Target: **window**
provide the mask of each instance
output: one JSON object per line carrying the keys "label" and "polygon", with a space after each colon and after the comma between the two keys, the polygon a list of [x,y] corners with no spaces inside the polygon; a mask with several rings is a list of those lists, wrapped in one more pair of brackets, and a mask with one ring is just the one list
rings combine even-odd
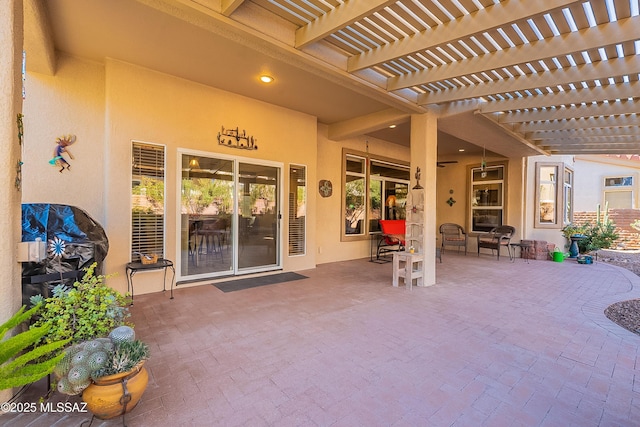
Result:
{"label": "window", "polygon": [[564,171],[564,199],[563,197],[564,209],[563,226],[570,224],[573,220],[573,171],[565,166]]}
{"label": "window", "polygon": [[345,198],[345,226],[344,233],[347,235],[360,235],[365,233],[362,224],[365,219],[366,179],[366,165],[365,158],[350,155],[346,155],[346,168],[344,192]]}
{"label": "window", "polygon": [[502,225],[505,213],[505,203],[504,199],[505,191],[505,186],[504,177],[506,168],[506,164],[471,168],[471,208],[470,215],[471,217],[472,231],[477,232],[487,232],[494,228]]}
{"label": "window", "polygon": [[604,177],[604,201],[610,209],[629,209],[635,207],[634,198],[634,176],[618,176],[614,177]]}
{"label": "window", "polygon": [[[565,166],[563,163],[536,163],[536,178],[535,211],[534,226],[537,228],[560,228],[570,223],[573,218],[573,171]],[[560,177],[562,177],[562,187],[560,187]]]}
{"label": "window", "polygon": [[363,236],[369,232],[379,231],[379,219],[404,219],[406,215],[406,202],[410,177],[409,165],[396,161],[358,152],[345,152],[343,165],[344,175],[344,223],[343,236]]}
{"label": "window", "polygon": [[554,225],[558,224],[558,198],[559,194],[557,184],[559,165],[549,165],[537,164],[537,179],[538,185],[537,202],[538,210],[537,208],[536,225]]}
{"label": "window", "polygon": [[305,255],[305,229],[306,207],[306,167],[298,165],[290,165],[289,170],[289,255]]}
{"label": "window", "polygon": [[164,191],[165,181],[165,147],[159,145],[132,141],[132,218],[131,257],[132,261],[139,260],[141,254],[156,254],[160,257],[164,257],[164,229],[165,195]]}

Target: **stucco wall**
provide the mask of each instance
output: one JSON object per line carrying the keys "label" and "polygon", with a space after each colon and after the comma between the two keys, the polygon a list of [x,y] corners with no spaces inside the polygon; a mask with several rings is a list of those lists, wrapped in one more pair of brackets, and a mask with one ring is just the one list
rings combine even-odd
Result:
{"label": "stucco wall", "polygon": [[[104,225],[105,219],[104,198],[105,178],[104,174],[105,154],[104,120],[105,110],[105,78],[104,67],[100,64],[60,55],[58,59],[58,71],[54,77],[36,73],[29,73],[25,83],[26,95],[24,111],[25,140],[24,149],[23,182],[23,203],[56,203],[74,205],[87,211],[95,220]],[[62,172],[48,162],[53,158],[56,138],[67,134],[76,134],[77,141],[68,148],[74,159],[69,160],[71,168]]]}
{"label": "stucco wall", "polygon": [[604,178],[614,176],[625,176],[629,175],[634,177],[634,198],[635,208],[640,207],[638,200],[640,172],[640,162],[636,161],[631,162],[614,159],[601,156],[576,156],[575,165],[575,189],[576,193],[575,206],[575,211],[595,211],[600,203],[604,208]]}
{"label": "stucco wall", "polygon": [[[453,158],[459,162],[455,164],[447,164],[442,168],[437,168],[436,223],[437,228],[443,223],[455,223],[463,226],[468,234],[468,251],[474,253],[477,249],[477,243],[476,234],[470,232],[471,226],[469,219],[470,186],[468,172],[469,167],[478,167],[480,163],[480,157],[473,155],[458,155]],[[516,229],[516,235],[513,241],[519,241],[526,233],[522,216],[522,203],[525,196],[522,185],[522,178],[523,170],[520,158],[508,159],[486,156],[487,163],[508,161],[508,170],[505,178],[506,186],[506,217],[504,221],[504,225],[513,225]],[[451,206],[446,202],[451,196],[456,202]],[[437,244],[441,244],[439,232],[436,228]]]}
{"label": "stucco wall", "polygon": [[[616,176],[633,175],[638,186],[640,163],[636,161],[627,161],[599,156],[535,156],[527,159],[527,181],[528,206],[526,214],[527,233],[528,239],[539,240],[544,240],[550,243],[554,243],[557,247],[564,248],[566,241],[561,231],[561,226],[552,229],[546,228],[535,228],[534,223],[535,208],[536,163],[547,163],[562,162],[574,170],[574,195],[573,208],[574,212],[595,212],[599,203],[604,207],[604,176]],[[636,203],[638,196],[636,191]]]}
{"label": "stucco wall", "polygon": [[[177,239],[179,202],[178,149],[186,149],[283,163],[283,178],[287,176],[290,162],[307,166],[308,199],[307,216],[307,256],[290,257],[283,250],[283,266],[285,270],[297,270],[315,267],[316,155],[317,124],[314,117],[225,92],[171,76],[117,61],[109,61],[103,65],[61,56],[61,66],[55,77],[32,74],[28,75],[28,95],[25,108],[29,129],[33,129],[24,158],[30,166],[24,171],[29,177],[25,184],[25,201],[73,204],[86,210],[103,225],[109,238],[110,248],[105,264],[105,272],[118,274],[109,279],[109,284],[120,291],[126,291],[124,267],[129,260],[130,242],[131,140],[137,140],[167,145],[166,202],[166,257],[178,261]],[[222,126],[227,128],[239,126],[258,139],[258,151],[238,150],[218,146],[216,136]],[[71,170],[61,173],[49,165],[56,137],[68,133],[77,134],[78,141],[69,149],[74,154]],[[136,294],[162,290],[161,273],[136,274]],[[285,231],[288,225],[286,210],[287,179],[283,179],[282,226]],[[287,232],[284,232],[282,246],[287,247]]]}
{"label": "stucco wall", "polygon": [[369,152],[376,155],[409,162],[410,158],[410,152],[409,147],[388,143],[369,137],[354,138],[338,142],[330,140],[327,135],[327,127],[323,125],[318,125],[318,175],[312,190],[317,194],[317,181],[323,179],[330,180],[333,185],[333,196],[326,198],[318,197],[317,212],[317,264],[353,259],[370,257],[370,242],[367,238],[359,241],[341,242],[342,209],[342,149],[347,148],[363,152],[367,152],[367,142]]}
{"label": "stucco wall", "polygon": [[[0,228],[5,244],[0,247],[0,299],[0,323],[3,323],[17,311],[21,304],[20,264],[16,262],[16,246],[20,238],[20,202],[21,194],[15,183],[17,175],[16,166],[20,158],[20,146],[18,136],[17,115],[22,112],[21,72],[23,37],[22,0],[17,0],[0,2],[0,74],[0,137],[3,147],[0,157],[5,166],[0,173],[0,196],[2,203],[0,210]],[[12,389],[0,390],[0,402],[7,401],[12,395]]]}
{"label": "stucco wall", "polygon": [[[554,244],[561,249],[564,248],[566,241],[561,232],[562,224],[558,225],[557,228],[536,228],[534,220],[536,213],[535,197],[536,191],[536,163],[564,163],[567,167],[575,169],[575,165],[573,161],[573,156],[533,156],[526,159],[526,184],[527,202],[525,215],[526,233],[525,239],[545,241],[550,244]],[[575,184],[578,178],[578,173],[574,171],[574,206],[580,196]]]}

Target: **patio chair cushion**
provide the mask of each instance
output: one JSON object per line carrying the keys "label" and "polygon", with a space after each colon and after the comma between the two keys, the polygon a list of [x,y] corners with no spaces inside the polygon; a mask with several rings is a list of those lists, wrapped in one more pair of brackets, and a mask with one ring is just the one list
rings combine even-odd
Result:
{"label": "patio chair cushion", "polygon": [[510,255],[510,248],[509,244],[511,239],[515,233],[515,227],[505,225],[494,228],[486,234],[477,236],[478,256],[480,253],[480,248],[488,248],[497,251],[497,258],[500,258],[500,247],[506,247]]}

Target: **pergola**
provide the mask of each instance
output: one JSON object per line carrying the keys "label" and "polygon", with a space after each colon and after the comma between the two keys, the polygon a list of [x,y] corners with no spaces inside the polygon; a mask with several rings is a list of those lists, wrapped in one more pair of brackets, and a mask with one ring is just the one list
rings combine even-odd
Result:
{"label": "pergola", "polygon": [[[55,73],[55,57],[57,50],[99,60],[105,56],[120,59],[318,116],[319,122],[327,124],[333,140],[366,133],[386,138],[385,129],[391,124],[406,125],[411,115],[429,110],[438,112],[438,130],[507,156],[546,154],[639,154],[640,20],[638,0],[273,0],[82,0],[25,0],[26,7],[37,12],[26,16],[27,51],[50,53],[33,55],[27,66],[37,71]],[[247,84],[243,79],[263,70],[274,74],[281,89],[269,92]],[[49,35],[29,30],[33,17],[47,23]],[[161,50],[162,64],[156,59]]]}

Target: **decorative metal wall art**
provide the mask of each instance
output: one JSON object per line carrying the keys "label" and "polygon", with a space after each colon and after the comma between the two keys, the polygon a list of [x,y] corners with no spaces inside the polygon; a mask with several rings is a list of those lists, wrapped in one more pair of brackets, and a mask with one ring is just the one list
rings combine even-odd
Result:
{"label": "decorative metal wall art", "polygon": [[416,190],[419,189],[423,189],[423,188],[420,183],[421,173],[421,171],[419,167],[416,167],[415,177],[416,179],[416,184],[412,189]]}
{"label": "decorative metal wall art", "polygon": [[64,135],[56,139],[56,147],[54,150],[54,157],[48,162],[54,166],[60,167],[59,173],[62,173],[65,169],[69,170],[71,165],[64,157],[63,154],[67,153],[65,154],[71,159],[75,159],[71,153],[68,149],[68,146],[73,144],[76,140],[76,136],[71,134],[67,135]]}
{"label": "decorative metal wall art", "polygon": [[[456,200],[452,198],[454,197],[449,196],[451,197],[445,202],[451,207],[456,203]],[[451,189],[449,190],[449,194],[453,194],[455,190]]]}
{"label": "decorative metal wall art", "polygon": [[332,194],[332,185],[331,181],[327,180],[320,180],[319,183],[319,192],[322,197],[330,197]]}
{"label": "decorative metal wall art", "polygon": [[[19,158],[16,165],[16,176],[14,185],[18,191],[21,191],[22,179],[22,168],[23,162]],[[24,115],[18,112],[17,117],[18,140],[20,147],[22,147],[24,132],[23,119]]]}
{"label": "decorative metal wall art", "polygon": [[247,135],[245,129],[240,134],[238,126],[234,129],[226,129],[222,125],[221,132],[218,133],[217,137],[219,144],[227,147],[250,150],[258,150],[257,142],[257,138]]}

